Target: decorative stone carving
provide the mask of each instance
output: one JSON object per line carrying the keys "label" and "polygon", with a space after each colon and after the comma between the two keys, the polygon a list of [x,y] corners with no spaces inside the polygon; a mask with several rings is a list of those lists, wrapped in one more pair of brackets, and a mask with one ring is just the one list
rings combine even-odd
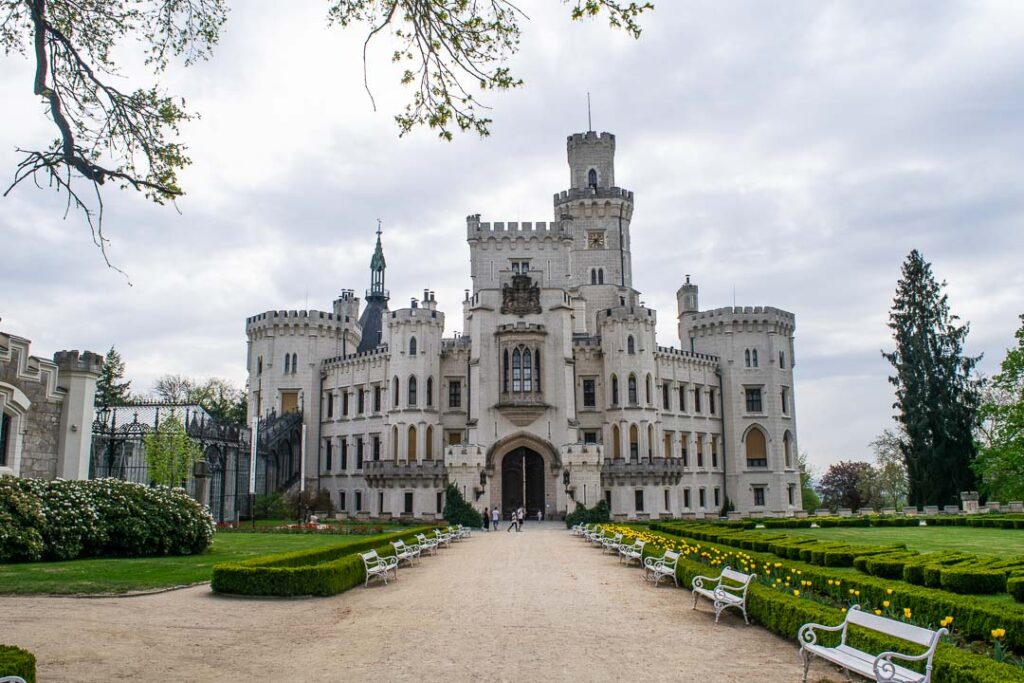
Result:
{"label": "decorative stone carving", "polygon": [[505,284],[502,291],[503,298],[501,310],[502,314],[526,315],[543,313],[540,302],[540,289],[528,275],[513,275],[511,285]]}

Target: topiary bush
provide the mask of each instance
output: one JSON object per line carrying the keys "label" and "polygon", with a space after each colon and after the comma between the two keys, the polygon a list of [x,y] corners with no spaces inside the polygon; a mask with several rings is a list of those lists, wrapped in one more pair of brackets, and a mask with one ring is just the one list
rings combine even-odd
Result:
{"label": "topiary bush", "polygon": [[442,517],[450,524],[455,525],[461,524],[468,527],[480,528],[484,525],[480,512],[474,509],[463,497],[457,486],[450,484],[445,489],[445,504]]}
{"label": "topiary bush", "polygon": [[214,526],[212,516],[182,489],[155,487],[112,479],[80,481],[26,479],[6,476],[0,478],[0,562],[48,560],[68,560],[80,557],[112,557],[195,554],[205,551],[212,539]]}
{"label": "topiary bush", "polygon": [[956,593],[965,594],[991,594],[1004,592],[1007,588],[1007,577],[1004,571],[983,568],[976,566],[968,565],[963,567],[957,566],[945,568],[941,571],[940,584],[943,589]]}
{"label": "topiary bush", "polygon": [[1024,602],[1024,576],[1013,576],[1007,580],[1007,591],[1013,598],[1016,602]]}
{"label": "topiary bush", "polygon": [[36,683],[36,659],[32,653],[14,646],[0,645],[0,678],[8,676],[19,676],[28,683]]}

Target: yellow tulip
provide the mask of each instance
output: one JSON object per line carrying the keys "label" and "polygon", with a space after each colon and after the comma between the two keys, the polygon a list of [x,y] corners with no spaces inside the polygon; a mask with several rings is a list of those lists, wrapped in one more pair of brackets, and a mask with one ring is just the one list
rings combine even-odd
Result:
{"label": "yellow tulip", "polygon": [[795,589],[793,590],[793,594],[795,597],[799,597],[800,595],[800,591]]}

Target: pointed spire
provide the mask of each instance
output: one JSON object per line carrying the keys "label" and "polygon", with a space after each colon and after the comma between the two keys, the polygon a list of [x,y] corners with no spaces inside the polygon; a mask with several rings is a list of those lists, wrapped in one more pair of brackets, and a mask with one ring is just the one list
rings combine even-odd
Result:
{"label": "pointed spire", "polygon": [[384,284],[384,276],[386,265],[382,247],[381,236],[382,232],[380,219],[378,219],[378,225],[376,233],[377,237],[375,250],[370,262],[371,276],[371,284],[370,295],[385,295]]}

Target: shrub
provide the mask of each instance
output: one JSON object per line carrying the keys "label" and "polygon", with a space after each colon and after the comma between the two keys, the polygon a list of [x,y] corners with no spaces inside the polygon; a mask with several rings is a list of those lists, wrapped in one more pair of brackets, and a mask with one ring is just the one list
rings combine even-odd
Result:
{"label": "shrub", "polygon": [[211,587],[214,592],[245,595],[282,596],[328,596],[342,592],[358,585],[365,580],[365,568],[358,553],[376,550],[380,556],[394,555],[394,549],[389,543],[400,539],[415,544],[415,533],[428,531],[431,527],[420,527],[364,540],[347,542],[333,546],[266,556],[234,563],[224,563],[213,566]]}
{"label": "shrub", "polygon": [[22,678],[28,683],[36,683],[36,659],[32,653],[14,646],[0,645],[0,678],[7,676],[18,676]]}
{"label": "shrub", "polygon": [[940,578],[940,584],[943,589],[956,593],[965,594],[990,594],[1006,592],[1007,582],[1006,572],[999,570],[987,569],[971,565],[949,567],[942,570]]}
{"label": "shrub", "polygon": [[604,499],[600,499],[593,507],[588,509],[582,504],[578,504],[575,510],[571,513],[567,515],[565,521],[568,529],[577,524],[589,524],[606,523],[610,521],[610,511],[607,503]]}
{"label": "shrub", "polygon": [[442,517],[450,524],[455,525],[461,524],[468,527],[478,528],[483,526],[482,518],[480,512],[474,509],[463,497],[457,486],[449,483],[445,491],[445,504]]}
{"label": "shrub", "polygon": [[278,493],[272,493],[268,494],[256,495],[254,501],[253,512],[255,519],[282,519],[286,517],[287,513],[282,494]]}
{"label": "shrub", "polygon": [[47,559],[64,560],[93,556],[135,556],[192,554],[202,552],[208,547],[213,535],[213,520],[209,513],[181,489],[153,487],[112,479],[78,481],[25,479],[0,476],[0,516],[5,523],[0,525],[0,562]]}
{"label": "shrub", "polygon": [[1016,602],[1024,602],[1024,576],[1013,576],[1007,580],[1007,590]]}

